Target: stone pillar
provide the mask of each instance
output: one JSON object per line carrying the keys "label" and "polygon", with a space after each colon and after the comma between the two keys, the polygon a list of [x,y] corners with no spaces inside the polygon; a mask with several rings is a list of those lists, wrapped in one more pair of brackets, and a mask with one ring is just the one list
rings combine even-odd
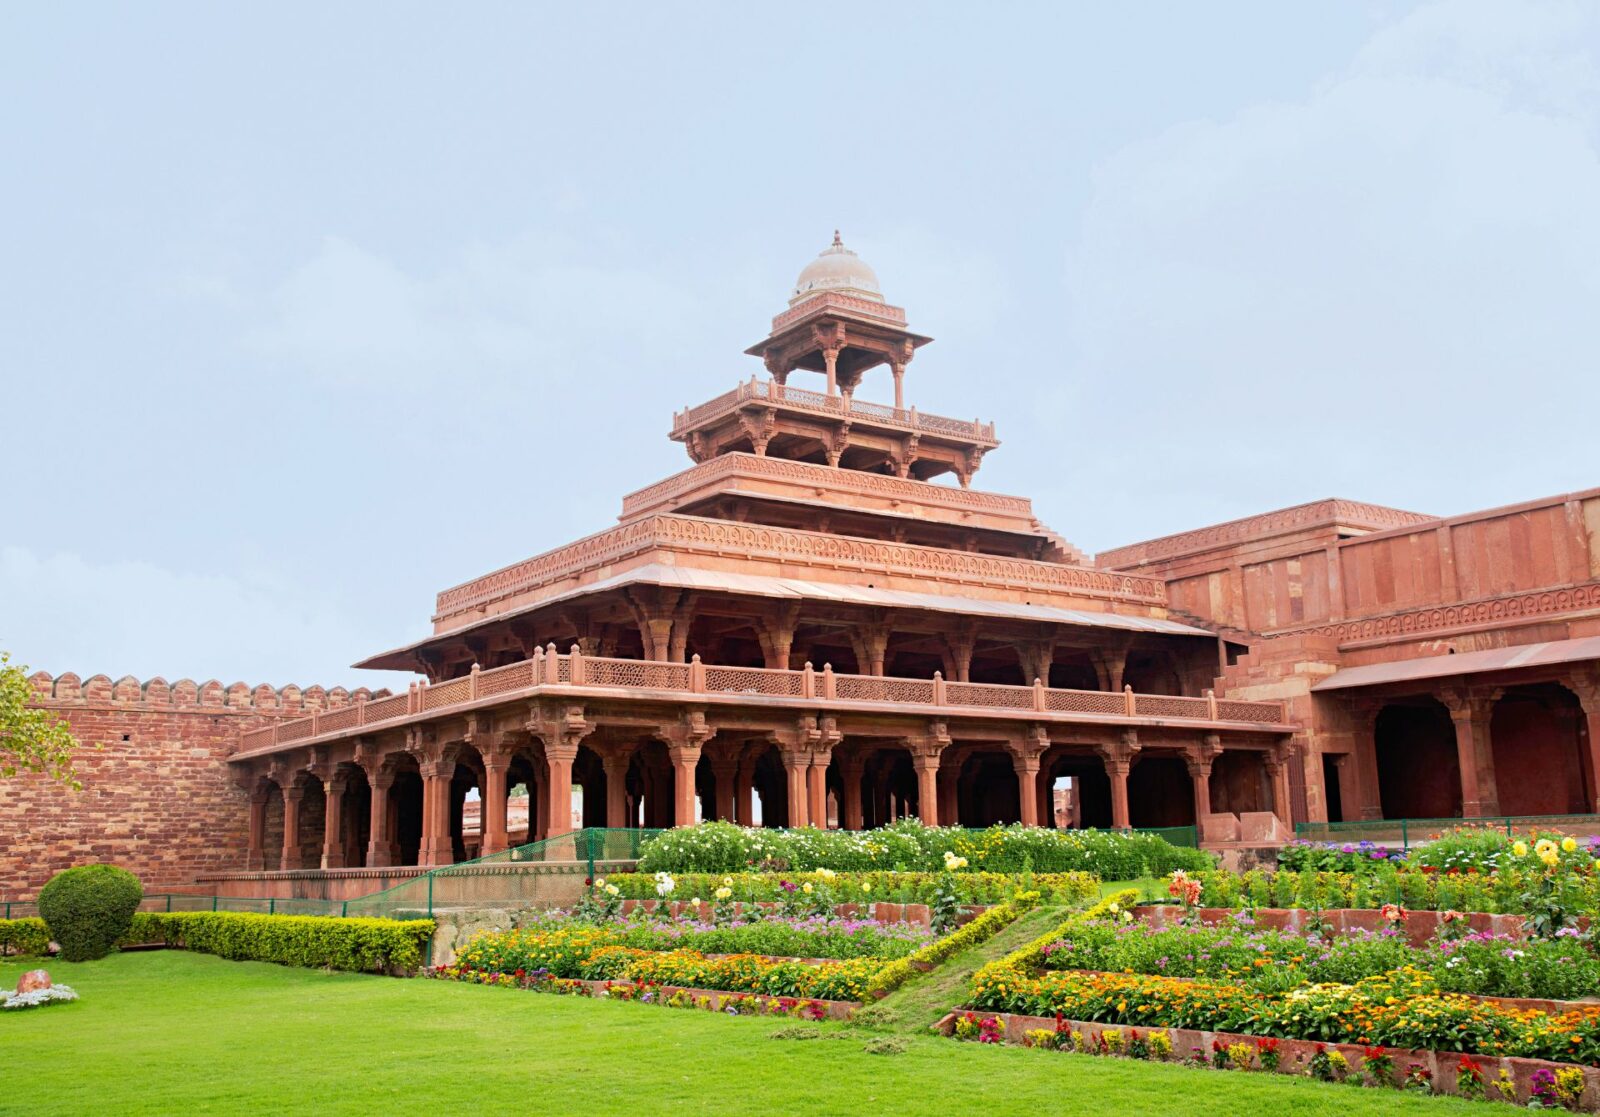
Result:
{"label": "stone pillar", "polygon": [[392,842],[390,832],[393,825],[390,809],[390,792],[395,778],[393,771],[378,770],[369,772],[369,781],[372,791],[368,851],[366,861],[367,867],[386,867],[392,865],[397,855]]}
{"label": "stone pillar", "polygon": [[302,865],[301,851],[298,842],[299,809],[304,793],[304,785],[292,784],[283,789],[284,810],[283,814],[284,830],[279,870],[301,869]]}
{"label": "stone pillar", "polygon": [[1286,744],[1273,747],[1265,755],[1265,762],[1273,793],[1273,810],[1282,824],[1292,833],[1293,827],[1292,801],[1289,768],[1294,759],[1292,746]]}
{"label": "stone pillar", "polygon": [[942,825],[938,802],[938,775],[941,757],[941,751],[930,747],[918,747],[912,749],[912,761],[916,774],[918,786],[918,810],[921,821],[928,827]]}
{"label": "stone pillar", "polygon": [[1099,750],[1110,784],[1113,829],[1127,829],[1131,826],[1127,782],[1132,763],[1140,748],[1136,732],[1129,730],[1123,732],[1116,742],[1101,746]]}
{"label": "stone pillar", "polygon": [[264,841],[266,810],[269,794],[265,789],[258,789],[249,795],[249,832],[246,862],[246,871],[262,871],[265,866]]}
{"label": "stone pillar", "polygon": [[1587,737],[1588,804],[1591,811],[1600,811],[1600,670],[1587,673],[1575,674],[1566,684],[1578,698],[1583,714],[1583,723]]}
{"label": "stone pillar", "polygon": [[742,826],[749,827],[754,825],[753,812],[754,778],[756,757],[747,755],[743,757],[738,765],[734,793],[735,821]]}
{"label": "stone pillar", "polygon": [[324,814],[324,835],[320,863],[322,869],[345,868],[345,861],[342,829],[343,823],[343,797],[348,784],[348,775],[342,772],[335,772],[324,784],[325,807]]}
{"label": "stone pillar", "polygon": [[668,751],[673,765],[674,799],[674,825],[680,827],[694,826],[696,819],[696,768],[702,753],[701,745],[696,744],[670,745]]}
{"label": "stone pillar", "polygon": [[1441,699],[1449,710],[1455,731],[1461,780],[1463,816],[1469,818],[1499,815],[1499,808],[1490,735],[1490,720],[1495,695],[1486,695],[1456,690],[1442,694]]}
{"label": "stone pillar", "polygon": [[618,749],[606,751],[602,758],[607,791],[605,825],[614,828],[631,828],[633,823],[628,813],[628,799],[626,782],[632,756]]}
{"label": "stone pillar", "polygon": [[714,784],[714,806],[715,818],[719,821],[734,821],[736,814],[736,788],[740,763],[738,753],[725,752],[711,760],[711,768]]}
{"label": "stone pillar", "polygon": [[958,794],[959,772],[958,768],[947,768],[941,765],[938,775],[937,784],[938,793],[937,804],[938,817],[943,820],[943,825],[955,826],[959,824],[959,799]]}
{"label": "stone pillar", "polygon": [[1018,780],[1020,820],[1023,826],[1040,826],[1038,808],[1039,803],[1037,785],[1041,759],[1035,754],[1013,754],[1013,765]]}
{"label": "stone pillar", "polygon": [[1349,716],[1352,729],[1352,759],[1358,792],[1354,798],[1345,802],[1344,809],[1347,815],[1365,820],[1374,820],[1383,817],[1376,756],[1376,723],[1383,704],[1375,701],[1356,701],[1351,703]]}
{"label": "stone pillar", "polygon": [[430,867],[450,864],[453,852],[449,830],[450,796],[450,782],[454,767],[453,761],[425,761],[420,767],[423,784],[422,831],[419,864]]}
{"label": "stone pillar", "polygon": [[899,410],[904,410],[903,380],[905,369],[905,364],[899,361],[891,362],[891,370],[893,378],[894,392],[894,409]]}
{"label": "stone pillar", "polygon": [[860,760],[841,760],[840,767],[842,790],[840,805],[842,829],[857,831],[864,829],[864,820],[861,790],[864,766]]}
{"label": "stone pillar", "polygon": [[1185,764],[1191,777],[1193,793],[1195,825],[1198,839],[1204,840],[1205,835],[1205,818],[1211,811],[1211,802],[1209,780],[1215,758],[1222,754],[1221,734],[1207,733],[1201,744],[1189,746],[1184,753]]}
{"label": "stone pillar", "polygon": [[785,749],[782,754],[786,777],[788,808],[788,827],[794,828],[808,825],[808,800],[807,773],[810,762],[809,753],[796,749]]}
{"label": "stone pillar", "polygon": [[547,771],[546,798],[545,808],[547,837],[553,837],[572,832],[572,788],[571,775],[578,748],[577,743],[554,743],[548,739],[544,742]]}
{"label": "stone pillar", "polygon": [[808,770],[807,788],[808,814],[812,826],[825,830],[829,825],[826,797],[826,774],[831,754],[826,750],[820,750],[812,753]]}
{"label": "stone pillar", "polygon": [[482,827],[480,857],[502,852],[510,847],[507,829],[507,777],[511,759],[503,753],[484,754],[485,775],[482,791]]}

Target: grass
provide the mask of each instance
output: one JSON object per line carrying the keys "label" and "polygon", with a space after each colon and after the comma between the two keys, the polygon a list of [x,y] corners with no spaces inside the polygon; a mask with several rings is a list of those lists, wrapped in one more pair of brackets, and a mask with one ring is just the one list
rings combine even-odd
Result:
{"label": "grass", "polygon": [[1067,908],[1052,907],[1037,909],[1024,915],[987,941],[951,958],[935,970],[912,979],[885,999],[863,1010],[860,1021],[869,1026],[905,1031],[923,1031],[966,998],[969,979],[979,967],[1024,945],[1046,932],[1066,918]]}
{"label": "grass", "polygon": [[[87,964],[49,963],[54,978],[77,987],[82,1001],[0,1016],[0,1046],[7,1074],[0,1111],[32,1114],[313,1113],[406,1115],[448,1112],[562,1114],[752,1113],[1061,1115],[1103,1113],[1225,1115],[1270,1110],[1275,1116],[1466,1113],[1468,1104],[1278,1077],[965,1044],[926,1035],[882,1036],[837,1025],[814,1029],[771,1018],[743,1018],[448,983],[307,971],[165,951],[124,954]],[[838,1042],[791,1042],[768,1038],[776,1031],[846,1037]],[[13,959],[0,963],[0,988],[11,988],[23,966]]]}
{"label": "grass", "polygon": [[1100,888],[1101,898],[1126,889],[1134,889],[1138,891],[1141,902],[1148,902],[1167,899],[1166,882],[1149,876],[1135,879],[1116,881],[1102,881]]}

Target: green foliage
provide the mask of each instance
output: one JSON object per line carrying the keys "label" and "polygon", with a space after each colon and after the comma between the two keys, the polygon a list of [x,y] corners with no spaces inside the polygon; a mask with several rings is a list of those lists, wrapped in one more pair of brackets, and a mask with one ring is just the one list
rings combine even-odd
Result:
{"label": "green foliage", "polygon": [[0,955],[23,955],[34,956],[43,955],[49,947],[50,937],[43,919],[34,917],[7,920],[0,920]]}
{"label": "green foliage", "polygon": [[1033,905],[1032,894],[1025,894],[1013,902],[992,907],[956,931],[929,944],[909,956],[883,968],[872,984],[871,992],[875,994],[887,993],[899,987],[923,966],[937,966],[955,955],[984,942],[1012,923]]}
{"label": "green foliage", "polygon": [[106,957],[125,934],[143,894],[138,878],[126,870],[111,865],[98,864],[75,867],[59,873],[42,888],[38,897],[38,908],[52,938],[59,944],[62,957],[69,961],[83,961]]}
{"label": "green foliage", "polygon": [[285,916],[227,912],[173,912],[136,914],[127,941],[160,944],[236,960],[249,960],[346,971],[408,972],[420,967],[436,927],[432,920],[399,921],[386,919]]}
{"label": "green foliage", "polygon": [[941,870],[946,851],[968,859],[971,870],[1015,874],[1030,868],[1040,873],[1091,872],[1105,879],[1127,879],[1147,875],[1163,876],[1178,868],[1194,871],[1213,868],[1213,858],[1202,851],[1174,846],[1157,836],[1092,830],[1064,831],[1016,825],[977,830],[948,827],[930,828],[911,818],[873,831],[751,829],[719,821],[665,831],[644,842],[638,868],[641,873],[728,873],[753,870],[800,872],[822,868],[845,871],[903,870],[929,872]]}
{"label": "green foliage", "polygon": [[[1413,910],[1451,910],[1511,914],[1537,914],[1547,872],[1536,862],[1516,864],[1491,874],[1425,872],[1386,863],[1364,873],[1264,871],[1255,869],[1244,873],[1208,872],[1197,874],[1203,885],[1202,906],[1233,909],[1265,907],[1374,908],[1393,902]],[[1565,912],[1600,916],[1600,872],[1559,872],[1555,874],[1556,900]]]}
{"label": "green foliage", "polygon": [[[786,881],[797,889],[810,882],[816,890],[827,886],[836,901],[862,904],[879,902],[932,904],[944,873],[940,872],[842,871],[829,878],[810,872],[759,873],[753,872],[714,873],[682,872],[674,874],[675,887],[669,898],[713,897],[726,880],[732,902],[788,902],[794,894],[782,887]],[[1091,873],[1032,873],[1030,886],[1021,875],[967,871],[950,874],[959,900],[964,905],[990,905],[1006,901],[1020,891],[1038,891],[1044,903],[1077,904],[1098,895],[1098,881]],[[626,899],[659,899],[655,876],[642,873],[616,873],[604,879]]]}
{"label": "green foliage", "polygon": [[36,695],[25,666],[11,664],[8,653],[0,651],[0,778],[14,777],[18,772],[31,772],[62,783],[74,790],[82,790],[72,763],[72,754],[77,745],[66,723],[48,710],[30,705]]}

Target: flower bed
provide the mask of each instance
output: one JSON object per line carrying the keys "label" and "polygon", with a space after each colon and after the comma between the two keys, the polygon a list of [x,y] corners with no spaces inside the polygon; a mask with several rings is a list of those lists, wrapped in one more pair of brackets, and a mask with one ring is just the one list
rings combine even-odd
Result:
{"label": "flower bed", "polygon": [[1235,1031],[1287,1038],[1459,1051],[1492,1056],[1517,1056],[1573,1063],[1592,1063],[1600,1058],[1600,1006],[1585,1006],[1560,1013],[1514,1009],[1440,991],[1428,975],[1404,970],[1350,984],[1307,985],[1283,992],[1261,992],[1234,982],[1194,981],[1155,976],[1061,971],[1032,976],[1015,968],[986,968],[973,977],[972,1004],[975,1008],[1035,1015],[1061,1014],[1074,1019],[1148,1027],[1175,1027]]}
{"label": "flower bed", "polygon": [[[1454,910],[1507,914],[1527,914],[1530,897],[1551,875],[1531,867],[1503,870],[1490,874],[1473,872],[1441,873],[1387,866],[1366,874],[1253,870],[1242,874],[1207,872],[1196,874],[1203,887],[1201,904],[1216,908],[1260,907],[1320,909],[1327,908],[1376,908],[1395,902],[1413,910]],[[1590,871],[1555,874],[1552,883],[1559,889],[1563,903],[1575,913],[1600,914],[1600,874]]]}
{"label": "flower bed", "polygon": [[433,978],[564,995],[576,995],[677,1008],[690,1008],[736,1015],[784,1016],[815,1020],[829,1019],[848,1020],[860,1006],[860,1002],[759,994],[668,985],[646,982],[557,978],[545,972],[507,974],[461,971],[455,966],[437,966],[427,973]]}
{"label": "flower bed", "polygon": [[1278,865],[1288,871],[1374,872],[1387,864],[1430,872],[1490,874],[1500,870],[1538,864],[1566,871],[1591,871],[1600,855],[1600,836],[1576,837],[1548,827],[1508,832],[1503,825],[1467,823],[1420,837],[1419,842],[1406,851],[1364,840],[1356,843],[1292,841],[1279,850]]}
{"label": "flower bed", "polygon": [[[1264,927],[1259,913],[1239,913],[1225,920],[1160,927],[1141,922],[1121,923],[1103,920],[1076,923],[1046,949],[1045,968],[1053,970],[1077,969],[1230,981],[1258,991],[1286,991],[1307,983],[1351,983],[1404,968],[1428,973],[1439,991],[1503,997],[1574,1001],[1600,990],[1600,962],[1574,932],[1551,939],[1532,939],[1483,931],[1414,942],[1401,925],[1333,932],[1313,921],[1295,931]],[[1464,928],[1466,917],[1459,915],[1441,928]],[[1135,913],[1166,914],[1176,909],[1135,909]]]}
{"label": "flower bed", "polygon": [[[786,902],[809,883],[814,889],[827,887],[835,900],[856,903],[932,904],[946,873],[882,871],[839,871],[826,876],[818,872],[673,872],[674,896],[710,899],[719,888],[728,886],[733,902]],[[1039,872],[1022,879],[1016,874],[966,869],[948,874],[959,900],[964,904],[987,905],[1003,902],[1019,890],[1038,891],[1044,903],[1077,904],[1097,896],[1100,878],[1089,872]],[[605,878],[626,899],[654,899],[658,896],[656,876],[652,873],[616,873]]]}
{"label": "flower bed", "polygon": [[524,926],[525,931],[563,932],[580,927],[592,927],[605,932],[608,943],[646,950],[692,949],[709,954],[754,954],[839,960],[855,958],[893,959],[908,956],[930,942],[933,935],[925,923],[887,922],[846,914],[789,916],[777,911],[731,911],[721,920],[710,905],[673,904],[634,908],[624,904],[619,917],[582,919],[563,913]]}
{"label": "flower bed", "polygon": [[1130,879],[1145,875],[1163,875],[1179,867],[1192,871],[1211,868],[1214,859],[1203,851],[1175,846],[1153,835],[1098,831],[1062,831],[1016,825],[974,831],[951,827],[925,827],[914,819],[871,831],[742,828],[729,823],[707,823],[665,831],[644,844],[638,867],[641,873],[729,873],[766,868],[791,873],[827,868],[839,871],[939,871],[947,851],[966,858],[974,870],[1014,874],[1030,870],[1037,873],[1089,872],[1107,879]]}
{"label": "flower bed", "polygon": [[1536,1097],[1544,1108],[1600,1109],[1600,1071],[1542,1060],[1465,1056],[1457,1052],[1272,1038],[1241,1032],[1176,1027],[1143,1029],[1059,1016],[1040,1016],[1006,1013],[987,1015],[959,1012],[947,1015],[937,1026],[943,1034],[993,1043],[1003,1042],[1060,1051],[1174,1062],[1222,1070],[1258,1071],[1305,1075],[1326,1081],[1431,1094],[1439,1093],[1525,1105]]}
{"label": "flower bed", "polygon": [[872,957],[814,963],[745,953],[713,957],[691,949],[652,950],[625,944],[626,927],[579,925],[567,927],[541,927],[479,935],[465,945],[452,965],[438,968],[437,974],[475,982],[507,975],[519,978],[536,973],[557,979],[617,980],[779,996],[860,1001],[885,962]]}

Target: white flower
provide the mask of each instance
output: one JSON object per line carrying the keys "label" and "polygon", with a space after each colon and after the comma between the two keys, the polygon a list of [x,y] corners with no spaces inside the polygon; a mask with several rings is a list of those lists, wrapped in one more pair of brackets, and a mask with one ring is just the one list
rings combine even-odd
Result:
{"label": "white flower", "polygon": [[613,897],[618,896],[620,892],[619,888],[613,884],[607,884],[603,887],[606,894]]}

